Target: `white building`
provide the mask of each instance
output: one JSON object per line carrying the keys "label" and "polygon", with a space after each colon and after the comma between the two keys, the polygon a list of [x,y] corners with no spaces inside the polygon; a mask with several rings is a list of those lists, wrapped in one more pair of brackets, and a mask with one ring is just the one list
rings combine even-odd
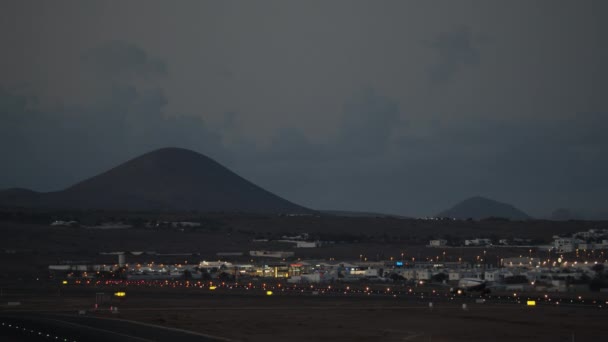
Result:
{"label": "white building", "polygon": [[412,279],[416,279],[416,270],[414,269],[404,269],[399,271],[400,275],[409,280]]}
{"label": "white building", "polygon": [[529,268],[541,265],[541,261],[539,258],[521,257],[509,257],[511,258],[507,258],[501,259],[501,265],[504,267]]}
{"label": "white building", "polygon": [[233,264],[229,262],[223,261],[201,261],[199,264],[199,268],[202,269],[209,269],[232,268]]}
{"label": "white building", "polygon": [[269,251],[259,250],[257,251],[250,251],[250,255],[256,257],[280,258],[285,258],[292,257],[296,254],[294,252],[284,251]]}
{"label": "white building", "polygon": [[479,272],[475,271],[467,270],[453,270],[448,273],[448,279],[451,281],[457,281],[464,278],[468,278],[483,279],[483,274]]}
{"label": "white building", "polygon": [[572,252],[575,250],[579,240],[578,240],[574,238],[565,238],[559,237],[554,240],[553,246],[557,253],[565,253]]}
{"label": "white building", "polygon": [[491,245],[491,239],[483,238],[475,238],[477,239],[465,240],[465,246],[486,246]]}
{"label": "white building", "polygon": [[451,281],[456,281],[460,279],[461,277],[461,272],[456,270],[452,271],[451,270],[448,274],[448,279]]}
{"label": "white building", "polygon": [[430,280],[432,276],[432,274],[430,270],[424,269],[419,269],[417,270],[416,271],[416,279],[421,280]]}
{"label": "white building", "polygon": [[319,246],[318,242],[297,241],[296,241],[296,248],[315,248]]}
{"label": "white building", "polygon": [[430,240],[429,245],[431,247],[439,247],[447,245],[447,240],[442,239],[439,239],[435,240]]}
{"label": "white building", "polygon": [[491,282],[499,282],[501,281],[506,277],[514,275],[511,272],[499,269],[495,269],[490,271],[486,271],[484,274],[484,279]]}

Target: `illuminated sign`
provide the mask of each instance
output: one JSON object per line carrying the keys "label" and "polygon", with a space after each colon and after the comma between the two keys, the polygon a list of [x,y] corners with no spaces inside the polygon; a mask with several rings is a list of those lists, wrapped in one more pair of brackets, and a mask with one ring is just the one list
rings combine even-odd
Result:
{"label": "illuminated sign", "polygon": [[209,290],[213,290],[211,291],[216,290],[217,286],[211,286],[210,285]]}
{"label": "illuminated sign", "polygon": [[394,264],[398,267],[402,267],[403,266],[403,262],[402,261],[398,261]]}
{"label": "illuminated sign", "polygon": [[119,292],[115,292],[114,295],[116,297],[124,297],[126,296],[126,292],[120,291]]}
{"label": "illuminated sign", "polygon": [[273,292],[271,291],[266,291],[266,295],[269,296],[273,295]]}
{"label": "illuminated sign", "polygon": [[68,283],[68,281],[67,280],[63,280],[62,283],[63,285],[67,285]]}
{"label": "illuminated sign", "polygon": [[527,306],[536,306],[536,301],[532,300],[528,300],[527,302]]}

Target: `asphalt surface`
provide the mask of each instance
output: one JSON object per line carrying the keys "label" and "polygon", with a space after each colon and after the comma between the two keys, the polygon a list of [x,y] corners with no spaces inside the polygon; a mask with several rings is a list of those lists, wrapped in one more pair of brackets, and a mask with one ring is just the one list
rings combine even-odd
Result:
{"label": "asphalt surface", "polygon": [[181,330],[121,320],[72,315],[21,313],[0,313],[0,341],[46,341],[81,342],[115,341],[119,342],[132,341],[197,341],[204,342],[227,341],[227,340]]}

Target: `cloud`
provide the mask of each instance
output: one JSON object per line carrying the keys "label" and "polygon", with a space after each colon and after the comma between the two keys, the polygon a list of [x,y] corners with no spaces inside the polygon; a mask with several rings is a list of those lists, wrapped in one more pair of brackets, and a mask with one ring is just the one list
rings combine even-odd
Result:
{"label": "cloud", "polygon": [[107,102],[94,107],[63,107],[45,110],[29,110],[27,98],[5,91],[0,92],[0,150],[4,158],[0,188],[19,186],[32,187],[37,190],[52,190],[61,188],[114,166],[120,162],[157,148],[172,146],[189,148],[217,158],[225,154],[219,135],[210,131],[202,119],[188,116],[165,116],[163,111],[167,99],[161,89],[138,91],[132,89],[115,89]]}
{"label": "cloud", "polygon": [[82,62],[93,71],[106,77],[142,77],[146,78],[166,75],[168,71],[167,63],[160,59],[152,57],[144,50],[138,46],[124,41],[110,41],[84,52],[81,57]]}
{"label": "cloud", "polygon": [[398,102],[392,99],[378,94],[371,87],[360,91],[344,104],[343,115],[337,142],[340,152],[349,155],[359,155],[368,156],[374,154],[383,153],[387,149],[392,136],[393,129],[400,124],[400,112]]}
{"label": "cloud", "polygon": [[164,112],[169,101],[162,87],[151,79],[142,86],[137,80],[123,77],[125,75],[146,77],[163,74],[167,70],[163,61],[150,56],[138,46],[122,42],[113,42],[87,51],[83,71],[91,70],[99,74],[86,81],[104,83],[103,87],[93,87],[97,93],[94,101],[78,105],[66,104],[45,107],[37,105],[36,96],[28,96],[0,88],[0,151],[5,158],[6,165],[2,170],[0,188],[17,186],[28,187],[43,191],[59,189],[114,166],[120,162],[157,148],[172,146],[188,148],[216,157],[226,154],[219,135],[212,132],[201,118],[184,115],[168,115]]}
{"label": "cloud", "polygon": [[[478,193],[506,200],[531,213],[577,204],[597,207],[608,187],[601,173],[606,174],[606,101],[605,90],[607,46],[604,42],[606,27],[597,3],[556,5],[549,1],[521,7],[501,2],[465,5],[444,1],[427,5],[399,3],[379,6],[335,4],[319,12],[319,6],[253,6],[252,11],[206,5],[196,9],[186,6],[167,18],[167,10],[176,10],[171,4],[145,7],[132,3],[117,11],[107,5],[74,7],[52,4],[42,12],[26,8],[6,12],[1,38],[5,50],[1,84],[13,86],[26,82],[43,105],[35,104],[35,98],[8,91],[3,97],[0,122],[3,167],[0,171],[0,187],[18,185],[43,189],[56,188],[86,177],[152,148],[177,144],[212,156],[244,176],[292,200],[315,207],[386,211],[415,215],[433,214],[465,197]],[[17,20],[31,14],[37,16],[33,24]],[[358,87],[369,84],[374,88],[355,92]],[[48,105],[49,97],[64,105]],[[493,39],[485,46],[482,34]],[[312,28],[309,17],[319,19]],[[566,17],[573,25],[562,25]]]}
{"label": "cloud", "polygon": [[479,41],[474,37],[470,28],[466,26],[461,26],[450,31],[440,33],[437,37],[428,43],[428,47],[434,50],[436,55],[436,60],[428,69],[428,76],[433,83],[442,83],[450,80],[460,71],[473,66],[479,65],[481,57],[478,45]]}
{"label": "cloud", "polygon": [[[395,137],[395,131],[404,124],[401,118],[399,105],[396,100],[380,94],[372,88],[367,87],[358,90],[345,101],[338,115],[339,119],[334,132],[326,141],[320,142],[314,141],[308,137],[305,131],[300,126],[288,126],[277,129],[269,144],[256,146],[252,141],[242,141],[231,144],[232,149],[246,151],[244,158],[261,158],[268,162],[290,162],[300,161],[308,163],[325,163],[331,160],[341,162],[352,159],[367,159],[383,155],[390,149]],[[232,123],[238,114],[232,113],[228,116]]]}
{"label": "cloud", "polygon": [[[600,132],[608,126],[608,115],[580,112],[575,120],[566,120],[530,118],[526,120],[474,119],[455,121],[436,126],[428,135],[415,141],[404,140],[398,150],[406,156],[397,172],[406,172],[410,175],[417,174],[418,181],[411,183],[415,186],[424,185],[435,194],[437,186],[443,186],[442,200],[456,201],[476,193],[482,193],[488,196],[504,198],[524,208],[534,208],[549,212],[559,206],[571,207],[581,203],[591,203],[590,207],[601,203],[601,199],[608,186],[603,175],[608,171],[608,159],[603,157],[603,151],[608,150],[608,137]],[[414,192],[422,192],[424,186]]]}
{"label": "cloud", "polygon": [[[399,105],[396,100],[378,93],[374,88],[361,88],[354,93],[344,102],[334,134],[326,141],[315,141],[309,138],[304,130],[297,126],[287,126],[277,131],[269,144],[256,146],[252,142],[227,146],[237,158],[236,169],[246,170],[245,176],[259,184],[291,199],[301,199],[300,203],[316,208],[355,208],[363,196],[373,196],[378,199],[376,210],[381,210],[380,206],[394,199],[393,191],[398,191],[391,179],[394,175],[393,170],[394,162],[388,152],[394,147],[396,130],[404,124],[401,118]],[[397,212],[400,204],[393,202],[389,210]],[[383,198],[388,193],[392,194]]]}

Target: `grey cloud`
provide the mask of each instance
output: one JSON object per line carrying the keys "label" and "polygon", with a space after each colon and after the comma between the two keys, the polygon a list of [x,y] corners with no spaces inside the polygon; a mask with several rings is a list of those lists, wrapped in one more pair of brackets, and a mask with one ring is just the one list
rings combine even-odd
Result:
{"label": "grey cloud", "polygon": [[219,136],[211,132],[201,119],[187,116],[171,117],[164,116],[162,110],[167,101],[162,91],[157,89],[147,92],[117,91],[113,93],[123,95],[114,97],[112,101],[95,108],[84,108],[64,107],[46,111],[29,110],[22,97],[5,92],[0,97],[0,102],[15,104],[11,106],[2,106],[0,110],[0,150],[6,161],[0,188],[17,186],[32,187],[38,190],[51,190],[60,188],[113,166],[119,162],[156,148],[171,146],[179,146],[196,150],[214,157],[220,157],[224,153]]}
{"label": "grey cloud", "polygon": [[156,60],[136,45],[124,43],[113,43],[87,52],[85,66],[97,71],[104,70],[108,73],[100,73],[91,81],[104,83],[108,86],[101,87],[95,103],[76,106],[66,105],[44,108],[36,106],[35,97],[22,95],[0,88],[0,152],[9,159],[4,171],[0,188],[16,186],[32,187],[37,190],[52,190],[60,188],[113,166],[119,162],[156,148],[171,146],[190,148],[215,157],[224,154],[219,135],[211,132],[200,117],[168,115],[163,111],[169,102],[163,89],[151,82],[146,82],[145,87],[138,87],[136,81],[115,77],[125,74],[141,76],[165,72],[166,68],[155,68],[165,62],[149,62]]}
{"label": "grey cloud", "polygon": [[393,176],[393,163],[387,155],[393,144],[395,128],[404,124],[401,118],[399,106],[396,100],[380,94],[372,88],[368,87],[357,91],[344,102],[334,138],[322,143],[311,141],[300,128],[293,126],[283,128],[277,132],[270,144],[256,148],[251,144],[243,143],[237,146],[230,146],[232,153],[236,154],[240,162],[235,163],[237,168],[248,170],[247,176],[256,182],[270,189],[284,189],[279,193],[289,198],[308,198],[302,204],[317,208],[336,208],[365,210],[366,208],[355,206],[364,192],[378,198],[374,209],[382,211],[380,206],[384,205],[389,211],[398,212],[403,211],[403,206],[397,202],[386,206],[398,188],[385,181]]}
{"label": "grey cloud", "polygon": [[340,145],[339,149],[344,153],[358,155],[356,154],[367,155],[381,153],[386,150],[392,136],[392,131],[400,122],[399,104],[394,100],[384,96],[378,95],[372,88],[368,88],[361,91],[345,104],[343,110],[343,118],[340,127],[339,139],[338,144]]}
{"label": "grey cloud", "polygon": [[160,59],[152,57],[144,50],[138,46],[124,41],[110,41],[89,50],[82,54],[81,59],[89,68],[98,73],[107,76],[117,76],[124,77],[125,75],[141,77],[159,76],[163,76],[167,74],[167,63]]}
{"label": "grey cloud", "polygon": [[[379,94],[375,89],[367,87],[357,91],[345,101],[340,112],[337,128],[331,139],[323,143],[311,141],[300,127],[294,126],[283,127],[274,134],[270,144],[256,148],[253,142],[241,141],[231,146],[236,150],[247,150],[246,157],[261,158],[269,162],[285,162],[304,161],[325,162],[329,160],[342,161],[352,159],[366,159],[385,154],[394,139],[394,130],[405,123],[401,119],[399,105],[396,100]],[[238,114],[234,112],[227,116],[232,123]],[[229,129],[231,125],[223,125]]]}
{"label": "grey cloud", "polygon": [[[515,121],[478,118],[434,125],[425,137],[402,137],[398,139],[385,139],[399,120],[392,113],[385,122],[376,124],[376,134],[363,130],[383,111],[363,110],[358,114],[367,113],[368,120],[357,119],[357,128],[339,134],[350,136],[323,144],[314,144],[295,128],[285,129],[267,149],[251,153],[252,158],[266,156],[249,169],[254,180],[272,188],[283,189],[289,198],[307,198],[304,204],[316,207],[379,210],[412,214],[422,212],[431,215],[465,197],[477,194],[498,198],[515,203],[525,209],[534,207],[533,214],[550,213],[556,205],[573,207],[586,201],[600,202],[607,186],[604,175],[608,172],[608,160],[602,156],[608,149],[608,135],[602,134],[608,125],[608,116],[589,113],[578,115],[576,121],[531,119],[524,121]],[[357,136],[365,136],[363,143],[372,143],[378,153],[361,154],[359,150],[353,148]],[[372,196],[375,200],[364,207],[360,204],[360,196]],[[550,204],[542,199],[548,194],[554,199]],[[386,98],[386,105],[377,108],[394,108]],[[442,195],[438,198],[436,188],[442,188]],[[376,103],[377,99],[362,102]],[[375,108],[362,105],[356,108]]]}
{"label": "grey cloud", "polygon": [[[26,84],[39,99],[8,90],[0,98],[0,139],[3,162],[0,187],[18,185],[42,189],[57,188],[110,167],[123,160],[156,147],[178,145],[210,155],[246,177],[294,201],[313,207],[385,211],[415,215],[432,214],[469,195],[478,194],[508,201],[535,215],[559,207],[590,207],[604,205],[607,142],[606,59],[604,1],[563,2],[543,1],[514,6],[512,2],[490,1],[457,4],[448,0],[422,4],[400,1],[383,5],[335,1],[331,5],[282,3],[251,5],[246,12],[239,6],[203,2],[192,6],[176,6],[167,2],[151,3],[128,2],[118,11],[107,2],[66,3],[8,6],[0,14],[0,39],[4,48],[0,70],[2,87]],[[362,85],[371,85],[374,89],[353,93]],[[82,51],[105,40],[99,47]]]}
{"label": "grey cloud", "polygon": [[269,149],[265,155],[268,159],[275,161],[287,162],[297,160],[315,160],[320,161],[328,157],[329,151],[319,144],[316,144],[312,142],[306,137],[302,131],[294,127],[286,127],[288,128],[281,129],[273,139]]}
{"label": "grey cloud", "polygon": [[[410,147],[403,145],[401,150],[415,159],[416,163],[427,170],[425,177],[450,186],[451,191],[447,191],[446,197],[453,196],[453,201],[476,192],[496,197],[501,196],[524,207],[550,212],[553,205],[542,199],[546,196],[552,196],[552,203],[558,203],[562,206],[572,206],[585,202],[600,203],[607,185],[604,175],[608,170],[608,160],[602,156],[608,149],[608,137],[600,132],[608,126],[608,115],[580,113],[575,122],[570,120],[548,120],[530,119],[523,121],[511,121],[487,119],[468,120],[437,127],[427,138]],[[409,170],[418,168],[414,162]]]}
{"label": "grey cloud", "polygon": [[437,83],[448,81],[454,77],[460,71],[470,67],[480,64],[480,51],[478,46],[478,42],[475,38],[470,28],[466,26],[461,26],[450,31],[440,33],[436,38],[428,43],[428,47],[434,50],[436,54],[436,60],[428,69],[429,76],[432,82]]}

